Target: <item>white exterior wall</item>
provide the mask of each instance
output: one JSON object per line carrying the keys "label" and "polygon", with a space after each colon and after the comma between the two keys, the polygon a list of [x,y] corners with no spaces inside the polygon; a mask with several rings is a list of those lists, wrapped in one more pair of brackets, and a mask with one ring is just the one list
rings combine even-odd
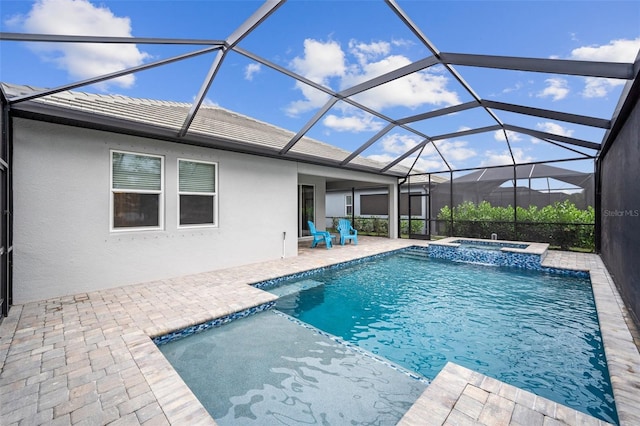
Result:
{"label": "white exterior wall", "polygon": [[[286,256],[297,256],[297,163],[91,130],[15,118],[14,123],[14,304],[24,302],[183,275],[272,259],[280,258],[283,250],[282,235],[286,232]],[[161,155],[165,158],[164,231],[128,231],[110,232],[110,149]],[[214,228],[177,229],[177,157],[218,163],[219,226]]]}
{"label": "white exterior wall", "polygon": [[[336,217],[346,217],[346,196],[351,195],[351,191],[345,191],[333,192],[334,191],[326,193],[326,211],[327,221],[328,225],[331,221],[331,218]],[[354,212],[355,216],[359,216],[359,209],[355,209],[354,205]],[[359,201],[358,191],[356,191],[356,197]]]}

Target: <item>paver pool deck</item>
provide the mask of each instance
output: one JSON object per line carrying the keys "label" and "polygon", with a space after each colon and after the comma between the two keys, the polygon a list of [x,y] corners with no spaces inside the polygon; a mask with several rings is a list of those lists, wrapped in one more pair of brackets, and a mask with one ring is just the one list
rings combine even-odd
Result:
{"label": "paver pool deck", "polygon": [[[335,246],[330,251],[324,248],[308,249],[309,243],[301,243],[298,256],[238,267],[51,299],[13,306],[0,326],[0,425],[74,424],[215,425],[214,421],[157,348],[150,338],[275,300],[275,296],[247,284],[413,245],[428,245],[426,241],[360,237],[358,245]],[[404,425],[542,425],[565,424],[574,425],[603,424],[599,420],[451,363],[444,368],[400,422]],[[640,425],[640,355],[634,341],[637,331],[625,321],[627,312],[609,274],[598,255],[550,251],[543,264],[549,266],[590,271],[617,410],[622,425]]]}

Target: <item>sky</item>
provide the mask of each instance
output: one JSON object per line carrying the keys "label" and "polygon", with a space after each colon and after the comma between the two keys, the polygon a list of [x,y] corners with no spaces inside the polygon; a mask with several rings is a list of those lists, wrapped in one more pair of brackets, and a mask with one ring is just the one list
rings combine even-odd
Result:
{"label": "sky", "polygon": [[[398,0],[398,4],[440,52],[633,63],[640,48],[640,1],[408,1]],[[238,44],[241,48],[337,92],[431,55],[431,53],[383,1],[289,0]],[[224,40],[263,4],[258,1],[174,1],[2,0],[0,7],[0,29],[5,32]],[[203,45],[176,46],[141,44],[114,45],[15,42],[0,40],[0,81],[42,87],[55,87],[201,49]],[[223,107],[297,133],[328,99],[326,94],[232,51],[226,55],[204,103]],[[612,116],[625,82],[620,80],[454,66],[456,70],[480,98],[607,119]],[[353,100],[394,120],[473,100],[472,96],[440,64],[354,96]],[[152,99],[192,102],[196,97],[213,62],[215,52],[74,90]],[[402,163],[426,172],[510,164],[512,159],[503,132],[490,132],[438,141],[427,145],[419,158],[412,156]],[[353,151],[386,126],[387,122],[340,100],[310,130],[306,136]],[[575,147],[578,153],[520,133],[508,133],[513,155],[518,163],[582,157],[596,154],[593,150]],[[605,130],[495,110],[504,123],[601,143]],[[414,129],[431,136],[497,124],[484,110],[478,108],[410,124]],[[361,154],[386,163],[423,141],[423,137],[396,127]],[[564,164],[582,170],[594,167],[592,160]]]}

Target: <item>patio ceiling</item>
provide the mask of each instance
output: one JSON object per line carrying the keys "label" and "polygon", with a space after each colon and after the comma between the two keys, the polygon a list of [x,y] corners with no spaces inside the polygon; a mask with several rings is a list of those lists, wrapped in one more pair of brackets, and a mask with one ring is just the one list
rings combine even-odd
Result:
{"label": "patio ceiling", "polygon": [[[554,146],[566,154],[565,159],[591,159],[596,157],[609,135],[623,102],[640,71],[640,62],[636,56],[635,63],[601,62],[562,59],[534,58],[445,52],[440,51],[408,14],[393,0],[384,0],[389,12],[388,20],[399,20],[431,55],[346,88],[336,90],[242,47],[241,42],[272,17],[286,2],[270,0],[266,2],[224,39],[152,38],[32,34],[1,32],[0,40],[39,43],[78,43],[197,46],[197,50],[111,73],[8,99],[12,108],[19,109],[21,104],[54,94],[87,86],[207,54],[216,55],[208,70],[175,138],[188,141],[191,136],[190,129],[221,69],[227,65],[226,58],[233,52],[328,96],[328,100],[313,112],[306,122],[276,154],[283,159],[296,159],[291,151],[339,102],[384,122],[384,127],[353,149],[336,165],[335,159],[327,161],[327,165],[352,169],[354,160],[392,131],[399,130],[418,139],[419,143],[407,148],[391,160],[380,164],[377,173],[398,176],[398,165],[411,159],[414,166],[422,153],[427,149],[439,157],[445,168],[439,172],[456,170],[455,163],[439,145],[440,141],[468,136],[499,132],[503,133],[510,158],[509,164],[527,164],[514,156],[512,139],[514,134],[527,135]],[[465,72],[458,69],[472,68],[624,80],[626,84],[616,108],[609,116],[592,116],[493,100],[483,98],[463,76]],[[457,84],[466,101],[430,110],[417,110],[411,115],[397,117],[384,113],[382,108],[368,106],[358,95],[435,67]],[[536,117],[605,131],[602,140],[591,140],[542,130],[521,125],[514,117],[519,116]],[[458,130],[440,134],[428,132],[430,120],[446,117],[450,118],[469,111],[484,115],[487,125],[470,128],[461,123]],[[406,174],[425,172],[406,167]],[[229,149],[234,150],[233,141],[225,141]],[[247,152],[247,146],[241,146],[241,152]],[[320,158],[316,161],[322,165],[324,159]]]}

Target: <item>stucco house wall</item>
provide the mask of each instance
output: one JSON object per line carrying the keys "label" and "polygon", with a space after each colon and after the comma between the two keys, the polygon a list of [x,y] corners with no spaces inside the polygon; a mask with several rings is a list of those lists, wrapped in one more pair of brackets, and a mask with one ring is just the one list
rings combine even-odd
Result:
{"label": "stucco house wall", "polygon": [[[298,239],[298,184],[310,184],[315,186],[316,216],[320,229],[324,223],[325,209],[325,188],[327,179],[371,181],[395,187],[396,178],[355,171],[338,170],[328,167],[175,143],[128,135],[15,117],[13,121],[14,162],[14,304],[173,277],[297,255]],[[111,230],[111,150],[160,156],[164,157],[163,230]],[[217,163],[218,226],[213,227],[178,228],[178,158]]]}
{"label": "stucco house wall", "polygon": [[[14,119],[14,192],[15,196],[14,227],[14,303],[18,303],[170,277],[279,258],[283,251],[283,232],[286,232],[285,255],[297,256],[297,163],[92,130],[21,119]],[[110,231],[110,153],[112,149],[165,156],[164,229],[157,231]],[[219,226],[214,228],[179,229],[177,223],[177,157],[218,163]]]}

